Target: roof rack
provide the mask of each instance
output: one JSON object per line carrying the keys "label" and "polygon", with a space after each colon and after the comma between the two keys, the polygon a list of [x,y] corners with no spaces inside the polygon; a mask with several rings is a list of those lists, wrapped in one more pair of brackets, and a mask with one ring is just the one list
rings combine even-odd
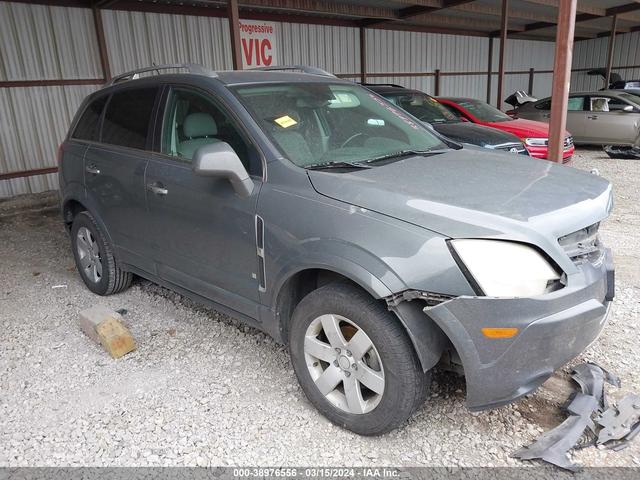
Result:
{"label": "roof rack", "polygon": [[214,77],[218,75],[215,72],[201,65],[188,63],[182,64],[171,64],[155,65],[150,67],[146,67],[127,72],[113,77],[105,86],[108,86],[125,81],[139,79],[141,73],[156,72],[159,76],[162,70],[168,70],[185,69],[189,73],[209,76]]}
{"label": "roof rack", "polygon": [[257,67],[250,70],[271,71],[281,71],[298,70],[304,73],[316,75],[332,77],[336,78],[336,76],[331,73],[319,68],[303,65],[284,65],[278,66]]}

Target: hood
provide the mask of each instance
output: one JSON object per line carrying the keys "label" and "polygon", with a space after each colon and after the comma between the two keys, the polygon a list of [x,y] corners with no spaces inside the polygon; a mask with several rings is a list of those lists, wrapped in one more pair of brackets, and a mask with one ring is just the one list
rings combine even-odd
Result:
{"label": "hood", "polygon": [[321,194],[346,203],[412,223],[448,237],[507,237],[531,242],[532,236],[544,236],[547,240],[571,233],[601,220],[607,216],[611,206],[611,188],[608,181],[598,176],[550,162],[521,156],[507,155],[476,147],[467,147],[431,157],[413,156],[387,164],[380,164],[368,169],[359,169],[349,173],[337,173],[329,171],[307,171],[314,189]]}
{"label": "hood", "polygon": [[509,143],[521,143],[521,140],[516,136],[510,133],[493,128],[466,122],[432,124],[433,128],[441,134],[458,142],[468,143],[484,147],[494,147],[498,145]]}
{"label": "hood", "polygon": [[[491,126],[517,135],[519,138],[532,137],[548,138],[549,125],[543,122],[519,118],[508,121],[500,122],[496,122]],[[565,136],[570,134],[565,131]]]}

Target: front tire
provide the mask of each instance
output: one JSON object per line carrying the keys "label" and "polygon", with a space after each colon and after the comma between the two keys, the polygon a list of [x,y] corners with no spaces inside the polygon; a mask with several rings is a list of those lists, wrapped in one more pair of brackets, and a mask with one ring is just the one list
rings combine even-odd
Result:
{"label": "front tire", "polygon": [[376,300],[360,289],[349,284],[335,283],[317,289],[304,298],[295,309],[290,330],[289,345],[293,366],[301,386],[310,402],[332,422],[361,435],[378,435],[389,431],[404,423],[422,403],[428,392],[431,375],[423,373],[413,346],[405,330],[397,318]]}
{"label": "front tire", "polygon": [[124,271],[118,267],[111,246],[92,215],[86,210],[76,215],[72,223],[71,234],[72,247],[76,265],[82,279],[89,290],[99,295],[105,296],[121,292],[129,287],[132,281],[132,273]]}

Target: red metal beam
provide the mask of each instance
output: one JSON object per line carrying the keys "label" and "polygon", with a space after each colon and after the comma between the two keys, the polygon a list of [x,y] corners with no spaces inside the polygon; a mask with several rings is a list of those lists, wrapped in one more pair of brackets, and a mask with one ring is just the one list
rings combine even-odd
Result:
{"label": "red metal beam", "polygon": [[243,67],[241,45],[239,25],[239,17],[238,0],[228,0],[227,11],[227,16],[228,16],[231,42],[233,69],[242,71]]}
{"label": "red metal beam", "polygon": [[359,27],[359,37],[360,59],[360,79],[361,83],[366,83],[367,74],[366,63],[366,31],[364,27]]}
{"label": "red metal beam", "polygon": [[101,79],[61,79],[39,80],[24,80],[0,81],[0,88],[29,87],[65,86],[76,85],[100,85],[104,83],[104,79],[100,78]]}
{"label": "red metal beam", "polygon": [[613,62],[613,58],[616,32],[618,15],[617,14],[612,17],[612,24],[608,46],[607,62],[605,83],[603,88],[608,88],[610,83],[610,79]]}
{"label": "red metal beam", "polygon": [[47,168],[43,168],[24,171],[13,172],[9,173],[0,174],[0,180],[6,180],[41,175],[55,173],[59,172],[57,167],[49,167]]}
{"label": "red metal beam", "polygon": [[492,75],[493,59],[493,39],[492,36],[489,40],[488,62],[487,77],[487,103],[491,102]]}
{"label": "red metal beam", "polygon": [[558,12],[558,23],[554,64],[551,112],[549,132],[549,147],[548,160],[562,163],[564,139],[566,123],[571,71],[572,56],[576,14],[577,0],[561,0]]}
{"label": "red metal beam", "polygon": [[498,85],[497,90],[497,108],[500,109],[502,105],[504,80],[504,70],[506,45],[508,29],[508,0],[502,0],[501,29],[499,59]]}
{"label": "red metal beam", "polygon": [[414,5],[402,8],[398,11],[396,19],[366,19],[362,20],[361,24],[368,27],[377,26],[398,20],[406,20],[418,16],[442,10],[464,4],[469,3],[475,0],[443,0],[442,5],[438,7],[432,6]]}
{"label": "red metal beam", "polygon": [[92,10],[93,14],[94,24],[99,52],[100,61],[105,82],[111,78],[110,66],[108,56],[102,18],[100,9],[94,7]]}

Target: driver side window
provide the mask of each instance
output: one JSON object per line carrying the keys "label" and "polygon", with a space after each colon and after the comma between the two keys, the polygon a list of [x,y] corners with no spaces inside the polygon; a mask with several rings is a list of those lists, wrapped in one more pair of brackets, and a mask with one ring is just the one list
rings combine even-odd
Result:
{"label": "driver side window", "polygon": [[220,142],[227,142],[236,153],[250,174],[259,174],[259,158],[254,148],[245,141],[227,114],[206,95],[187,89],[174,88],[170,93],[164,118],[161,147],[162,153],[190,162],[199,147]]}

